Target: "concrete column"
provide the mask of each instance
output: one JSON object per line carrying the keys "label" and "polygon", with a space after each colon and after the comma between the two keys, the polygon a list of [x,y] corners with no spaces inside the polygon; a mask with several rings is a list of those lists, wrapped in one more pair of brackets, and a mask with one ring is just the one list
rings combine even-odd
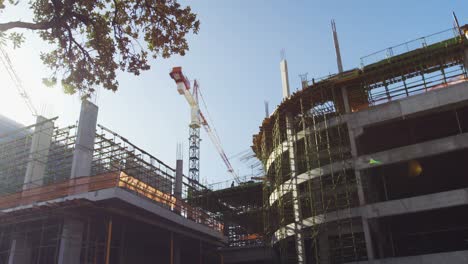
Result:
{"label": "concrete column", "polygon": [[171,253],[170,260],[170,264],[180,264],[181,255],[180,254],[180,239],[177,234],[176,234],[173,232],[171,232],[171,246],[170,255]]}
{"label": "concrete column", "polygon": [[203,241],[199,240],[199,264],[203,264],[203,251],[202,242]]}
{"label": "concrete column", "polygon": [[183,174],[183,160],[179,159],[176,162],[176,167],[175,184],[174,195],[177,199],[181,199],[182,197],[182,192]]}
{"label": "concrete column", "polygon": [[73,156],[72,168],[71,173],[71,178],[83,176],[90,176],[91,172],[91,168],[93,155],[94,143],[97,123],[98,107],[92,103],[84,100],[82,102],[77,133],[75,148]]}
{"label": "concrete column", "polygon": [[49,121],[44,117],[38,115],[36,123],[38,124],[35,129],[32,139],[29,155],[29,159],[24,180],[23,190],[25,190],[33,187],[42,186],[50,147],[53,134],[54,125],[53,121],[49,120]]}
{"label": "concrete column", "polygon": [[171,233],[174,234],[173,239],[173,263],[171,264],[181,264],[181,246],[180,239],[177,234]]}
{"label": "concrete column", "polygon": [[[350,125],[348,123],[348,131],[350,142],[351,153],[354,160],[358,157],[357,149],[356,138],[362,131],[359,131],[352,129]],[[354,170],[357,182],[357,188],[360,205],[365,205],[366,203],[363,184],[362,182],[360,170],[356,169]]]}
{"label": "concrete column", "polygon": [[368,218],[364,217],[361,217],[362,221],[363,232],[364,234],[366,245],[366,249],[368,260],[374,260],[375,258],[375,256],[373,248],[373,242],[372,240],[370,226]]}
{"label": "concrete column", "polygon": [[468,49],[465,49],[464,52],[464,66],[467,71],[468,69]]}
{"label": "concrete column", "polygon": [[328,264],[330,263],[330,259],[329,244],[328,234],[327,230],[321,230],[318,236],[319,248],[319,256],[320,264]]}
{"label": "concrete column", "polygon": [[17,234],[15,234],[12,239],[10,248],[10,252],[8,260],[8,264],[27,264],[31,263],[32,259],[32,245],[31,241],[28,240],[26,234],[21,235]]}
{"label": "concrete column", "polygon": [[369,228],[372,234],[375,234],[376,238],[375,241],[378,254],[377,255],[379,256],[373,256],[377,258],[385,256],[384,255],[384,245],[387,241],[386,237],[385,232],[377,220],[378,219],[368,219],[368,222]]}
{"label": "concrete column", "polygon": [[179,214],[181,213],[181,209],[179,206],[182,199],[182,195],[183,175],[183,160],[181,159],[177,159],[176,164],[175,183],[174,192],[174,196],[177,200],[175,208],[172,210],[176,213]]}
{"label": "concrete column", "polygon": [[[295,150],[294,146],[295,140],[295,136],[293,126],[292,118],[289,114],[286,117],[286,128],[288,149],[289,155],[291,175],[292,185],[292,189],[291,191],[293,199],[294,226],[295,232],[294,232],[296,247],[297,259],[297,263],[300,264],[305,263],[305,253],[304,240],[302,230],[302,218],[301,209],[298,192],[296,169],[295,158]],[[280,67],[282,83],[282,89],[283,99],[289,98],[290,94],[288,71],[287,65],[287,61],[283,59],[280,63]]]}
{"label": "concrete column", "polygon": [[82,244],[82,240],[84,228],[84,223],[76,219],[66,218],[64,222],[60,239],[60,245],[58,259],[58,264],[80,264],[80,257]]}
{"label": "concrete column", "polygon": [[348,95],[346,87],[341,87],[341,92],[343,100],[345,111],[347,113],[351,113],[351,109],[350,107]]}
{"label": "concrete column", "polygon": [[[375,256],[373,248],[373,243],[372,241],[371,232],[368,220],[365,216],[361,216],[363,231],[365,239],[366,245],[367,256],[369,260],[374,260]],[[360,170],[355,167],[354,171],[356,179],[357,190],[359,199],[360,206],[366,205],[366,201],[364,192],[364,188],[361,174]],[[356,138],[359,132],[352,129],[348,123],[348,132],[350,140],[351,154],[355,162],[358,156],[357,151]]]}
{"label": "concrete column", "polygon": [[283,99],[289,98],[290,94],[289,82],[288,73],[287,61],[283,59],[280,63],[280,67],[282,83],[282,89]]}
{"label": "concrete column", "polygon": [[182,191],[183,171],[184,164],[182,160],[183,159],[177,159],[176,164],[176,171],[174,189],[174,196],[176,199],[176,203],[174,208],[173,206],[173,211],[178,214],[181,212],[180,203],[182,200]]}

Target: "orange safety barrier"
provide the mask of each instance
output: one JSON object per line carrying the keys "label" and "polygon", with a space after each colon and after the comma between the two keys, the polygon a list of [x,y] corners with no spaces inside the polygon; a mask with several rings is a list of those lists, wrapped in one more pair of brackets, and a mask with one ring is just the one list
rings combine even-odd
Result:
{"label": "orange safety barrier", "polygon": [[80,177],[60,182],[38,187],[35,187],[11,194],[0,197],[0,209],[12,208],[18,206],[31,204],[37,202],[41,202],[55,199],[71,195],[103,189],[115,187],[118,181],[119,174],[115,172],[89,177]]}
{"label": "orange safety barrier", "polygon": [[207,226],[220,232],[223,231],[224,225],[199,208],[194,208],[190,206],[182,200],[178,200],[173,196],[163,192],[154,187],[147,184],[142,181],[123,172],[111,172],[94,176],[79,177],[43,186],[32,188],[8,195],[0,196],[0,209],[14,208],[23,205],[28,205],[33,203],[42,202],[82,193],[117,187],[129,190],[139,195],[147,198],[169,208],[169,210],[173,211],[188,219]]}
{"label": "orange safety barrier", "polygon": [[194,208],[189,205],[183,201],[177,199],[173,196],[163,192],[154,187],[147,184],[129,175],[122,171],[120,174],[118,186],[135,192],[142,196],[157,202],[168,207],[173,211],[178,213],[186,218],[207,226],[220,232],[224,231],[223,230],[224,226],[221,222],[216,220],[208,214],[199,208]]}

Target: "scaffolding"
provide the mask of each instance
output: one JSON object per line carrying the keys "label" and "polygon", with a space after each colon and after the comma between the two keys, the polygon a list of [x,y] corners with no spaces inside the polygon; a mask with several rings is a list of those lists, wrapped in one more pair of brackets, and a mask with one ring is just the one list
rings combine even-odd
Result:
{"label": "scaffolding", "polygon": [[[46,122],[53,122],[53,118],[5,135],[1,135],[0,150],[0,209],[2,213],[0,220],[0,263],[8,263],[9,258],[27,258],[24,263],[58,263],[60,242],[64,239],[64,226],[77,225],[83,228],[80,263],[117,263],[114,258],[114,262],[109,262],[110,255],[124,254],[126,238],[122,236],[131,234],[130,230],[125,230],[129,224],[128,212],[124,212],[80,198],[60,200],[65,197],[112,188],[120,188],[157,204],[170,211],[222,234],[224,227],[218,214],[207,211],[190,203],[191,195],[208,188],[182,175],[182,193],[180,198],[175,192],[175,170],[160,160],[133,144],[125,138],[99,124],[95,136],[92,162],[90,175],[73,178],[70,176],[77,135],[77,124],[63,128],[53,127],[47,129],[42,125]],[[41,179],[28,182],[26,178],[28,168],[33,164],[44,165],[44,174]],[[47,133],[51,145],[46,149],[40,146],[33,147],[36,136]],[[78,219],[79,223],[68,223],[69,219]],[[109,236],[114,232],[114,238]]]}
{"label": "scaffolding", "polygon": [[[262,190],[263,186],[262,182],[246,181],[236,186],[232,184],[227,188],[222,186],[228,186],[225,182],[217,183],[209,189],[206,189],[193,193],[192,197],[188,199],[188,203],[194,206],[203,208],[207,211],[216,212],[218,218],[221,219],[224,225],[224,234],[228,240],[227,246],[233,248],[259,246],[264,246],[263,239],[263,230],[262,215],[264,212],[263,207]],[[215,189],[220,186],[222,189]]]}
{"label": "scaffolding", "polygon": [[[52,118],[31,126],[26,127],[2,136],[6,140],[0,143],[0,194],[3,195],[13,193],[23,189],[24,181],[28,163],[35,161],[45,164],[46,176],[43,180],[45,184],[57,182],[69,177],[69,173],[71,169],[72,158],[76,136],[76,125],[74,125],[62,128],[54,127],[50,136],[52,141],[50,147],[46,149],[42,148],[32,148],[32,139],[35,134],[46,133],[50,133],[40,125],[52,121],[58,118]],[[40,184],[33,182],[29,182],[31,188]]]}
{"label": "scaffolding", "polygon": [[0,178],[2,183],[0,186],[0,194],[6,194],[18,191],[22,187],[29,158],[31,142],[31,135],[28,131],[27,136],[15,137],[10,140],[5,142],[0,145]]}
{"label": "scaffolding", "polygon": [[[265,184],[264,203],[269,206],[264,210],[271,213],[264,215],[265,230],[272,242],[277,245],[283,263],[298,263],[298,249],[291,251],[301,237],[291,241],[288,237],[295,236],[299,233],[303,234],[306,256],[314,260],[302,260],[308,263],[341,263],[366,259],[362,254],[362,244],[357,243],[358,238],[354,227],[356,220],[351,218],[338,218],[332,222],[328,222],[328,214],[339,211],[348,211],[358,204],[356,185],[347,163],[351,157],[346,126],[342,124],[340,106],[335,95],[337,88],[328,86],[316,90],[313,97],[317,100],[313,108],[306,110],[300,99],[301,113],[293,117],[286,112],[276,112],[274,123],[271,131],[263,131],[262,143],[261,147],[263,160],[267,174],[267,181],[271,184]],[[288,125],[288,117],[293,124]],[[295,135],[293,140],[286,139]],[[271,137],[271,144],[266,143]],[[340,124],[331,126],[330,120],[334,124]],[[327,234],[334,233],[333,237]],[[295,204],[301,205],[296,208]],[[294,194],[296,188],[297,195]]]}

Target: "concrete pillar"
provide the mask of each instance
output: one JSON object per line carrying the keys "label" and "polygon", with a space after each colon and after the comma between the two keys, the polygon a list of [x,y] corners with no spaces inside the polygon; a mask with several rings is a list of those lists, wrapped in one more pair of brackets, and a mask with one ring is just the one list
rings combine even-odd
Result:
{"label": "concrete pillar", "polygon": [[83,100],[82,102],[77,133],[75,148],[73,158],[71,173],[71,178],[83,176],[90,176],[91,172],[91,168],[93,155],[94,143],[97,123],[98,107],[92,103],[88,101]]}
{"label": "concrete pillar", "polygon": [[338,70],[339,73],[342,73],[343,71],[342,61],[341,56],[340,48],[339,44],[337,31],[336,29],[336,25],[334,20],[332,20],[331,23],[333,35],[335,49],[337,62]]}
{"label": "concrete pillar", "polygon": [[464,52],[464,66],[467,71],[468,69],[468,49],[465,49]]}
{"label": "concrete pillar", "polygon": [[288,73],[287,62],[286,60],[282,60],[280,63],[280,67],[282,83],[282,89],[283,99],[289,98],[290,94],[289,82]]}
{"label": "concrete pillar", "polygon": [[361,217],[363,230],[364,236],[365,237],[366,249],[368,260],[374,260],[375,258],[374,250],[373,249],[373,242],[372,240],[370,227],[368,218],[364,217]]}
{"label": "concrete pillar", "polygon": [[182,201],[182,195],[183,175],[183,160],[181,159],[177,159],[176,164],[175,180],[174,195],[177,201],[175,206],[172,210],[178,214],[181,214],[180,201]]}
{"label": "concrete pillar", "polygon": [[330,263],[330,259],[329,244],[328,234],[327,230],[321,230],[318,236],[319,248],[319,256],[320,264],[328,264]]}
{"label": "concrete pillar", "polygon": [[180,238],[176,235],[174,235],[173,252],[173,263],[171,264],[181,264],[181,247]]}
{"label": "concrete pillar", "polygon": [[199,240],[199,264],[204,264],[203,261],[203,249],[202,242],[203,241]]}
{"label": "concrete pillar", "polygon": [[[302,230],[302,218],[301,209],[298,192],[295,158],[295,149],[294,145],[295,141],[295,136],[293,126],[292,118],[289,114],[286,117],[286,124],[287,142],[289,155],[291,175],[292,182],[293,182],[291,191],[293,199],[294,226],[295,232],[294,232],[296,247],[297,259],[297,263],[300,264],[305,263],[305,253],[304,240]],[[287,61],[283,59],[280,63],[280,67],[282,83],[282,87],[283,99],[289,98],[290,94],[288,71],[287,65]]]}
{"label": "concrete pillar", "polygon": [[75,219],[67,218],[64,221],[61,235],[60,240],[60,244],[58,258],[58,264],[80,264],[80,257],[82,245],[82,240],[84,228],[84,224],[80,221]]}
{"label": "concrete pillar", "polygon": [[385,231],[381,226],[377,219],[368,219],[369,228],[372,234],[375,234],[376,238],[375,241],[378,254],[375,254],[379,256],[373,256],[377,258],[384,256],[384,247],[387,240],[386,237]]}
{"label": "concrete pillar", "polygon": [[31,144],[29,155],[29,159],[24,180],[23,190],[25,190],[33,187],[42,186],[50,147],[53,134],[54,124],[52,120],[48,121],[45,117],[39,116],[38,115],[36,123],[38,124],[35,128]]}
{"label": "concrete pillar", "polygon": [[178,159],[176,162],[176,167],[175,182],[174,195],[177,199],[181,199],[182,197],[182,193],[183,175],[183,161],[182,159]]}
{"label": "concrete pillar", "polygon": [[[71,173],[70,177],[73,178],[83,176],[90,176],[93,155],[94,143],[96,131],[98,107],[91,102],[83,100],[82,102],[78,126],[77,135],[73,157]],[[80,221],[69,218],[65,218],[63,226],[60,240],[59,259],[58,264],[80,264],[80,257],[84,224]]]}
{"label": "concrete pillar", "polygon": [[[364,236],[365,237],[367,256],[369,260],[374,260],[375,256],[373,248],[373,244],[371,234],[371,232],[368,220],[366,217],[362,216],[361,218]],[[356,180],[357,189],[360,206],[366,205],[366,201],[364,192],[364,188],[362,180],[362,176],[359,169],[354,169]],[[348,132],[350,141],[351,153],[354,161],[358,157],[356,141],[356,138],[359,132],[363,131],[354,131],[348,123]],[[364,215],[366,214],[361,214]]]}
{"label": "concrete pillar", "polygon": [[[341,53],[339,44],[335,21],[333,20],[332,19],[331,23],[333,35],[335,50],[337,62],[338,72],[340,75],[343,71]],[[350,113],[351,111],[347,92],[346,87],[341,87],[341,92],[343,100],[345,111],[346,113]]]}
{"label": "concrete pillar", "polygon": [[32,249],[32,245],[31,241],[29,241],[26,234],[18,235],[20,234],[15,234],[12,239],[10,248],[10,252],[8,260],[8,264],[27,264],[31,263],[32,259],[32,254],[33,250]]}
{"label": "concrete pillar", "polygon": [[341,92],[343,100],[345,111],[347,113],[351,113],[351,107],[350,109],[349,99],[346,87],[341,87]]}

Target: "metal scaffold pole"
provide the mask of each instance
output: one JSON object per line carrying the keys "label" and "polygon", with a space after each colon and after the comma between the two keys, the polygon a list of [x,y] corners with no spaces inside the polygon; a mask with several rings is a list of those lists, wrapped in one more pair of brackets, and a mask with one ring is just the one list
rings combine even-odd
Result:
{"label": "metal scaffold pole", "polygon": [[[306,118],[306,113],[305,113],[302,99],[300,100],[301,110],[301,120],[302,128],[305,134],[304,139],[304,157],[305,167],[307,171],[307,176],[311,179],[312,160],[311,162],[311,137],[306,134],[311,132],[308,128],[308,124]],[[315,262],[320,263],[319,249],[319,245],[317,237],[319,232],[317,223],[316,218],[312,218],[311,234],[311,238],[312,242],[311,244]],[[309,191],[309,196],[305,198],[308,199],[308,204],[310,208],[310,215],[316,215],[317,211],[316,204],[317,202],[313,194],[310,190],[313,190],[312,181],[308,181],[307,187]]]}
{"label": "metal scaffold pole", "polygon": [[[273,142],[272,149],[273,147],[274,171],[274,186],[280,186],[283,182],[283,175],[282,160],[281,156],[282,152],[282,140],[280,128],[280,117],[279,113],[276,117],[275,123],[273,127]],[[284,200],[282,196],[278,194],[278,199],[276,204],[278,220],[279,227],[284,227],[287,223],[285,218],[284,207]],[[283,264],[288,256],[286,240],[279,241],[280,248],[279,249]],[[280,228],[279,237],[287,237],[284,229]]]}
{"label": "metal scaffold pole", "polygon": [[291,190],[291,195],[293,212],[294,220],[294,235],[296,248],[297,260],[296,260],[298,264],[306,263],[306,257],[304,245],[303,229],[302,218],[301,205],[298,188],[298,181],[297,166],[296,162],[298,161],[296,154],[296,141],[297,143],[296,133],[294,127],[294,120],[290,114],[285,114],[286,130],[286,149],[288,152],[290,176],[290,180],[287,188]]}

